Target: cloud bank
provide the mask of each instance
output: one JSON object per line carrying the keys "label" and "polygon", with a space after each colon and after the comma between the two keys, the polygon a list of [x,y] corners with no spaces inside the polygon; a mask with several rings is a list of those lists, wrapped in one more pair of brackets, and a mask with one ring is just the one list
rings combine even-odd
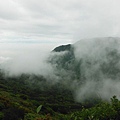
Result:
{"label": "cloud bank", "polygon": [[76,100],[78,101],[82,101],[86,99],[89,99],[95,96],[99,97],[105,100],[110,100],[111,97],[115,95],[120,99],[120,76],[120,38],[114,38],[111,37],[107,38],[98,38],[83,40],[80,41],[75,44],[75,56],[78,62],[80,60],[82,61],[79,67],[80,67],[80,80],[82,80],[82,85],[78,86],[75,93],[76,95]]}
{"label": "cloud bank", "polygon": [[[8,72],[9,72],[10,77],[12,75],[19,75],[23,73],[30,74],[41,75],[45,77],[48,82],[49,83],[53,85],[57,84],[62,85],[67,89],[71,90],[74,95],[75,100],[78,102],[84,101],[85,100],[89,100],[96,97],[106,100],[110,100],[110,98],[114,95],[116,95],[120,100],[120,45],[120,38],[107,37],[101,38],[85,39],[81,40],[72,45],[73,51],[51,52],[45,49],[46,44],[44,47],[40,45],[36,46],[36,44],[28,47],[28,45],[20,46],[19,47],[23,48],[18,53],[19,48],[17,49],[16,47],[16,51],[17,51],[12,59],[8,59],[8,57],[0,57],[1,65],[2,68]],[[2,61],[4,60],[5,62]]]}
{"label": "cloud bank", "polygon": [[81,102],[86,100],[91,101],[97,98],[105,100],[110,100],[111,97],[115,95],[120,99],[120,48],[120,38],[106,37],[101,38],[85,39],[79,41],[72,45],[73,49],[73,53],[70,51],[55,53],[53,56],[53,64],[54,74],[59,78],[59,82],[64,85],[65,85],[67,89],[72,90],[72,91],[77,102]]}

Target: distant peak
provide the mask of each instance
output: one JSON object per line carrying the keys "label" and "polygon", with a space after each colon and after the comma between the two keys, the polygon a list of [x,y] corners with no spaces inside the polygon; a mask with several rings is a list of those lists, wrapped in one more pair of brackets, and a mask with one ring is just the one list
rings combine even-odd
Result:
{"label": "distant peak", "polygon": [[52,51],[55,52],[59,52],[66,51],[70,51],[71,47],[71,44],[66,44],[68,45],[62,45],[57,47]]}

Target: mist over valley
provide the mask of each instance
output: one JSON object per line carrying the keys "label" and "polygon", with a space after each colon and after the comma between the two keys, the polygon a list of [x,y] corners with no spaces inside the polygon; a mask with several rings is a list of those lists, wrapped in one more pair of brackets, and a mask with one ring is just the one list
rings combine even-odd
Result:
{"label": "mist over valley", "polygon": [[[1,57],[1,70],[3,70],[4,71],[6,76],[19,76],[23,74],[33,75],[38,76],[43,76],[46,80],[46,81],[52,85],[59,84],[64,85],[65,88],[71,90],[76,101],[81,102],[79,101],[83,101],[92,97],[99,97],[105,100],[109,100],[113,95],[116,95],[119,99],[120,71],[120,38],[110,37],[104,37],[106,38],[102,38],[84,39],[79,41],[73,44],[63,45],[57,47],[51,51],[47,52],[47,54],[42,53],[42,57],[39,53],[41,51],[37,51],[37,53],[32,52],[28,54],[24,53],[25,54],[20,54],[15,58],[14,59],[6,57],[6,58]],[[36,81],[34,77],[27,81],[31,82]],[[40,89],[42,87],[41,82],[39,85]]]}

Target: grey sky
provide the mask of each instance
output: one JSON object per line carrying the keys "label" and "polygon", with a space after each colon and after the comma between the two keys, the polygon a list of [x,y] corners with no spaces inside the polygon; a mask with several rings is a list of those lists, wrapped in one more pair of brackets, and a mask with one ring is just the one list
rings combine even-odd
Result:
{"label": "grey sky", "polygon": [[120,1],[118,0],[58,0],[5,0],[0,0],[0,42],[8,42],[25,41],[23,40],[28,41],[49,43],[59,42],[64,41],[65,43],[70,42],[74,40],[78,40],[84,38],[98,37],[105,36],[120,36],[120,22],[119,24],[120,18]]}
{"label": "grey sky", "polygon": [[46,44],[50,46],[49,49],[51,49],[57,45],[62,44],[72,43],[76,41],[84,38],[103,37],[107,37],[111,36],[120,37],[120,2],[119,0],[0,0],[0,46],[8,51],[8,49],[4,46],[9,46],[8,43],[11,43],[14,48],[15,44],[12,44],[16,42],[17,46],[21,46],[18,43],[31,43],[42,44]]}

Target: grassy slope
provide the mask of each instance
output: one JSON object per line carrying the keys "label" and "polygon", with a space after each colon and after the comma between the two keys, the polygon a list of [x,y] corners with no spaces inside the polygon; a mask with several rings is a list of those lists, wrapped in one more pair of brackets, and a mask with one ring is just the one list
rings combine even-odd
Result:
{"label": "grassy slope", "polygon": [[[81,104],[75,103],[72,96],[72,93],[64,88],[63,86],[59,85],[55,86],[51,86],[47,85],[46,83],[42,83],[40,82],[44,79],[43,78],[39,78],[40,83],[42,84],[46,84],[43,88],[38,88],[37,83],[29,83],[29,85],[28,86],[28,82],[29,81],[25,82],[29,75],[25,75],[23,76],[8,78],[1,77],[0,82],[0,107],[1,113],[0,111],[1,118],[3,117],[4,119],[3,114],[5,116],[7,116],[6,120],[10,120],[9,119],[11,115],[10,114],[18,116],[15,118],[18,119],[19,117],[19,115],[22,119],[26,117],[25,116],[29,115],[29,114],[35,117],[40,117],[38,116],[50,114],[51,116],[55,116],[59,114],[68,114],[79,109],[81,109]],[[39,105],[42,105],[42,108],[40,113],[38,114],[37,115],[36,110]],[[17,112],[17,113],[15,112],[16,110]],[[19,114],[20,112],[20,116]]]}
{"label": "grassy slope", "polygon": [[[115,120],[119,120],[120,118],[120,102],[115,96],[112,98],[110,103],[104,102],[102,102],[94,106],[90,107],[91,104],[84,104],[84,106],[80,104],[74,102],[71,91],[66,90],[62,85],[49,86],[46,82],[40,82],[44,80],[45,79],[41,77],[35,78],[42,84],[40,85],[45,85],[44,88],[45,89],[37,87],[38,82],[33,82],[28,85],[28,81],[25,81],[28,79],[29,75],[23,75],[18,77],[6,78],[2,76],[0,78],[0,120],[51,120],[111,120],[109,119]],[[39,105],[42,105],[42,108],[39,113],[36,112],[36,108],[37,109]]]}

